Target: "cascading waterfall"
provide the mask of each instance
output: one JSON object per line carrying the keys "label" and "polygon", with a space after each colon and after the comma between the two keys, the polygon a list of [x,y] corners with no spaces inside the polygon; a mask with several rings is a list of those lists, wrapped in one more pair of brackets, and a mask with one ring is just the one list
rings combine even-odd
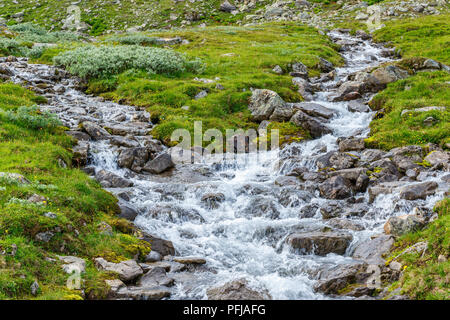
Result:
{"label": "cascading waterfall", "polygon": [[[203,164],[181,165],[176,168],[174,174],[161,176],[137,174],[117,166],[118,147],[106,140],[90,142],[90,164],[96,171],[107,170],[134,182],[134,187],[109,189],[113,194],[126,193],[132,206],[139,212],[134,224],[151,234],[172,241],[179,256],[200,256],[207,260],[205,267],[197,270],[169,274],[177,281],[171,297],[175,299],[206,299],[206,289],[235,279],[246,278],[254,288],[266,288],[274,299],[322,299],[327,297],[313,290],[317,271],[324,267],[353,262],[350,254],[356,243],[382,231],[383,223],[392,215],[408,214],[413,206],[425,206],[430,208],[443,196],[441,191],[426,200],[406,201],[393,194],[379,196],[369,207],[367,215],[351,218],[365,228],[360,231],[348,230],[354,238],[345,255],[329,254],[325,256],[310,254],[301,255],[291,250],[284,244],[286,237],[294,232],[316,231],[327,227],[327,222],[323,220],[319,210],[310,218],[299,218],[299,212],[304,206],[314,204],[323,205],[330,201],[320,197],[318,192],[306,186],[298,188],[275,185],[275,180],[289,172],[293,166],[316,170],[316,158],[338,148],[337,137],[367,137],[373,112],[349,112],[346,102],[330,102],[330,96],[336,92],[337,83],[345,80],[349,74],[390,61],[381,55],[382,48],[370,42],[336,32],[329,35],[334,39],[354,42],[354,46],[343,52],[347,65],[336,69],[335,79],[322,83],[323,91],[315,93],[313,101],[335,111],[336,115],[326,124],[334,132],[315,140],[292,144],[280,151],[269,151],[253,155],[244,154],[238,155],[239,165]],[[66,126],[76,128],[80,122],[88,120],[101,124],[117,124],[125,126],[136,120],[143,124],[131,134],[142,147],[146,140],[145,133],[151,128],[151,124],[142,120],[147,118],[145,112],[87,95],[76,89],[76,79],[68,78],[57,83],[52,94],[42,93],[49,98],[50,104],[41,108],[56,113]],[[13,81],[20,83],[29,83],[39,93],[36,83],[54,83],[51,76],[56,68],[44,65],[28,65],[22,60],[10,66],[15,74]],[[206,194],[224,194],[224,201],[216,206],[208,206],[200,199]],[[368,204],[368,194],[358,194],[363,204]],[[439,180],[439,174],[429,179]]]}

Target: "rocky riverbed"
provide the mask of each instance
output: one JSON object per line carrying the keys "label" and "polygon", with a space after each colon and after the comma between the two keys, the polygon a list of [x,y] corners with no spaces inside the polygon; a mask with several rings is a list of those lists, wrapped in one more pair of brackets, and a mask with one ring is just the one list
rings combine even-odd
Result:
{"label": "rocky riverbed", "polygon": [[[5,58],[0,61],[1,76],[30,88],[49,99],[40,109],[55,113],[78,142],[74,149],[74,163],[100,182],[102,186],[117,196],[122,211],[121,216],[134,222],[143,232],[144,239],[152,243],[152,251],[143,262],[132,260],[114,263],[101,258],[95,259],[95,265],[100,269],[117,272],[118,280],[109,281],[111,299],[310,299],[343,298],[342,291],[351,285],[354,290],[345,290],[345,298],[369,298],[383,282],[397,279],[402,271],[394,261],[386,266],[382,254],[389,250],[396,236],[423,227],[436,218],[432,211],[434,204],[448,192],[450,181],[448,152],[435,145],[402,147],[387,151],[365,148],[364,141],[368,134],[371,118],[383,115],[374,112],[366,105],[373,95],[391,82],[408,77],[408,72],[394,65],[384,65],[395,58],[395,51],[372,43],[369,35],[361,32],[351,37],[346,29],[329,32],[330,38],[341,46],[346,65],[337,69],[326,60],[321,61],[322,76],[308,79],[306,67],[300,62],[291,66],[292,80],[306,101],[297,103],[285,103],[275,92],[263,89],[254,90],[249,106],[255,121],[265,125],[272,120],[289,121],[310,131],[312,140],[286,145],[281,149],[255,154],[239,154],[232,160],[191,164],[176,164],[165,146],[147,134],[153,127],[148,113],[131,106],[114,103],[83,93],[83,84],[80,80],[53,66],[29,64],[26,59]],[[416,70],[440,70],[449,68],[431,60],[425,60]],[[84,265],[74,257],[66,263]],[[379,290],[381,298],[387,293]]]}

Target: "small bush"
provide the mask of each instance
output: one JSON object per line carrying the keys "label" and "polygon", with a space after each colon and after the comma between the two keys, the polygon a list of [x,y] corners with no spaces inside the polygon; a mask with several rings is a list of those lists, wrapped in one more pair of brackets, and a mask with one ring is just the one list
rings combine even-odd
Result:
{"label": "small bush", "polygon": [[23,127],[31,129],[41,129],[52,130],[61,124],[59,120],[56,116],[50,113],[46,112],[41,112],[37,106],[33,106],[29,107],[20,107],[15,111],[10,110],[5,113],[5,116],[7,120]]}
{"label": "small bush", "polygon": [[0,55],[22,55],[26,52],[28,48],[24,47],[20,42],[14,39],[2,38],[0,38]]}
{"label": "small bush", "polygon": [[19,34],[17,38],[18,40],[26,42],[51,43],[61,42],[68,41],[76,41],[80,38],[77,34],[70,32],[59,31],[53,32],[49,32],[45,29],[39,26],[35,25],[31,23],[22,23],[10,27],[11,30]]}
{"label": "small bush", "polygon": [[132,34],[124,36],[121,37],[117,36],[111,37],[107,39],[107,42],[113,42],[118,43],[124,45],[139,45],[143,46],[152,45],[156,44],[156,38],[140,34]]}
{"label": "small bush", "polygon": [[198,61],[188,61],[183,55],[167,49],[135,46],[104,46],[98,47],[91,45],[82,47],[62,53],[54,58],[55,64],[66,67],[69,72],[85,79],[90,78],[98,78],[105,77],[131,69],[144,70],[150,73],[169,74],[178,74],[186,71],[201,72],[202,64]]}

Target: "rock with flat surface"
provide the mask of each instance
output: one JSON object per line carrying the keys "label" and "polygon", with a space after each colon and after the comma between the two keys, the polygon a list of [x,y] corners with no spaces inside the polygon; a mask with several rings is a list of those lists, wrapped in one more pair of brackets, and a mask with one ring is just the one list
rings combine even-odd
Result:
{"label": "rock with flat surface", "polygon": [[394,243],[393,237],[388,235],[378,235],[377,237],[358,243],[355,248],[352,255],[353,258],[359,260],[363,261],[369,264],[377,264],[375,265],[384,264],[384,260],[382,257],[382,255],[388,252],[391,248]]}
{"label": "rock with flat surface", "polygon": [[438,189],[438,184],[433,181],[429,181],[431,182],[426,182],[410,185],[408,185],[400,189],[400,198],[408,200],[426,199],[426,197],[435,194],[437,187]]}
{"label": "rock with flat surface", "polygon": [[109,262],[104,259],[100,257],[94,260],[95,266],[100,270],[110,271],[118,274],[120,279],[125,282],[129,282],[135,279],[143,274],[143,269],[135,262],[137,261],[131,260],[123,261],[119,263],[115,263]]}
{"label": "rock with flat surface", "polygon": [[265,290],[263,291],[259,291],[249,288],[248,282],[244,279],[239,279],[227,283],[222,286],[208,289],[207,294],[209,300],[271,300],[272,298],[269,293]]}
{"label": "rock with flat surface", "polygon": [[159,174],[164,172],[174,167],[175,165],[172,160],[172,158],[170,154],[166,153],[163,153],[159,155],[154,159],[146,163],[142,170],[153,174]]}
{"label": "rock with flat surface", "polygon": [[351,234],[342,232],[310,232],[306,233],[297,233],[290,235],[287,239],[287,243],[295,250],[300,253],[305,254],[312,253],[321,256],[327,255],[329,253],[333,253],[341,255],[345,254],[347,248],[350,244],[353,238]]}

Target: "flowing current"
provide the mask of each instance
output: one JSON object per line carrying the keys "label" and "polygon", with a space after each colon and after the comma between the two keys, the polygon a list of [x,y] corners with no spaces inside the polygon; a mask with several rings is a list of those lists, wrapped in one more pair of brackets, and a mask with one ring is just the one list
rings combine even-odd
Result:
{"label": "flowing current", "polygon": [[[328,152],[338,150],[337,139],[341,137],[366,137],[369,132],[369,124],[373,116],[373,112],[349,112],[348,102],[330,102],[339,82],[344,81],[348,75],[390,60],[380,54],[383,48],[368,41],[335,32],[330,34],[332,39],[350,44],[342,54],[346,62],[345,67],[337,68],[334,79],[321,82],[321,91],[315,93],[312,101],[335,111],[335,115],[326,124],[333,132],[314,140],[292,144],[281,151],[269,151],[253,155],[240,154],[234,162],[177,165],[173,171],[159,175],[138,174],[118,166],[117,159],[122,146],[109,140],[89,141],[90,149],[89,166],[98,171],[107,170],[133,182],[134,186],[127,188],[113,188],[107,189],[117,195],[121,203],[133,207],[139,212],[134,224],[150,234],[173,242],[177,255],[204,257],[207,262],[202,268],[168,274],[176,280],[171,299],[207,299],[206,289],[237,279],[246,278],[254,289],[266,289],[274,299],[323,299],[327,297],[314,291],[318,271],[328,267],[352,262],[351,254],[356,244],[382,232],[383,225],[390,216],[410,213],[414,206],[432,207],[442,196],[442,190],[426,200],[408,201],[400,200],[397,194],[381,195],[370,205],[366,192],[356,195],[358,205],[367,207],[367,214],[350,218],[361,227],[359,231],[349,230],[354,239],[344,255],[330,254],[323,256],[293,252],[285,243],[286,237],[295,232],[319,231],[329,226],[327,220],[323,220],[319,208],[331,200],[321,198],[314,185],[303,183],[293,186],[275,182],[295,168],[302,167],[312,172],[317,171],[316,159]],[[116,135],[130,134],[137,146],[146,146],[151,139],[145,135],[152,127],[146,112],[132,107],[104,101],[100,98],[85,94],[77,89],[77,79],[68,77],[54,80],[55,67],[29,64],[23,59],[8,65],[14,73],[13,81],[26,84],[49,99],[49,104],[40,108],[56,113],[66,126],[76,130],[81,122],[88,120],[113,129]],[[207,206],[201,198],[209,194],[223,194],[224,201],[214,206]],[[300,216],[300,212],[308,206],[314,211],[306,218]],[[427,178],[439,182],[439,175]],[[345,200],[340,200],[342,206],[350,206]],[[46,87],[52,87],[51,93]]]}

